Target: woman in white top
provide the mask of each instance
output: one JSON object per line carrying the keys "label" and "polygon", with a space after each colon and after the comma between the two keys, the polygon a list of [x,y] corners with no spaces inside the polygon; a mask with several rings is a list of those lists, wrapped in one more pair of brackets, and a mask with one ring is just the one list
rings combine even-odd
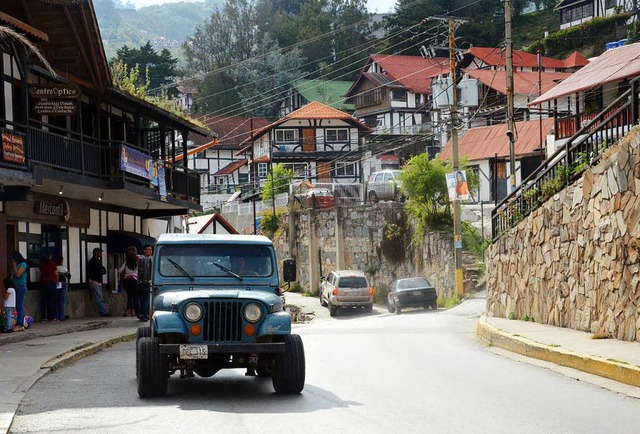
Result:
{"label": "woman in white top", "polygon": [[57,258],[58,283],[57,284],[57,295],[55,299],[57,303],[57,307],[58,317],[59,321],[64,321],[66,317],[65,313],[65,309],[68,293],[68,288],[69,280],[71,276],[68,269],[64,264],[64,260],[62,256]]}
{"label": "woman in white top", "polygon": [[119,275],[122,280],[124,289],[127,293],[127,306],[123,316],[136,316],[136,313],[139,309],[137,305],[138,268],[137,263],[138,259],[136,247],[132,246],[127,249],[126,261],[118,268]]}

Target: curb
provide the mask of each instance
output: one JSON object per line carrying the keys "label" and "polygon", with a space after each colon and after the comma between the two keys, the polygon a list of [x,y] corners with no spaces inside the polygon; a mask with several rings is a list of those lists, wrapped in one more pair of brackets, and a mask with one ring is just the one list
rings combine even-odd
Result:
{"label": "curb", "polygon": [[629,385],[640,387],[640,368],[594,356],[589,356],[570,352],[551,346],[543,344],[497,329],[486,322],[486,317],[482,316],[479,320],[477,326],[477,333],[480,339],[491,345],[529,357],[535,358],[603,377]]}
{"label": "curb", "polygon": [[42,365],[41,369],[52,372],[70,365],[75,362],[89,356],[97,353],[117,343],[126,342],[134,340],[136,336],[136,332],[127,334],[108,339],[102,341],[77,348],[54,357]]}
{"label": "curb", "polygon": [[97,320],[82,324],[63,326],[42,330],[38,330],[36,325],[33,331],[16,332],[0,336],[0,346],[2,345],[9,344],[46,337],[72,333],[77,332],[94,330],[106,327],[111,321]]}

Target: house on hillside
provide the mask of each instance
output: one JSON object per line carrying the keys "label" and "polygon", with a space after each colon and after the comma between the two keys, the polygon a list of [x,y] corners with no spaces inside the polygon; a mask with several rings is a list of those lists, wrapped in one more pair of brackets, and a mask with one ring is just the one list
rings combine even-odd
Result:
{"label": "house on hillside", "polygon": [[305,106],[283,117],[277,121],[256,131],[253,138],[246,138],[243,143],[244,147],[239,154],[250,158],[251,169],[260,185],[263,186],[272,164],[282,164],[294,171],[295,180],[309,179],[314,185],[323,184],[331,185],[335,184],[360,183],[362,179],[361,169],[362,141],[364,135],[370,133],[370,129],[356,118],[346,113],[318,102],[311,102]]}
{"label": "house on hillside", "polygon": [[554,142],[549,144],[549,155],[564,144],[567,140],[594,119],[600,116],[606,118],[610,116],[619,137],[631,128],[630,121],[634,118],[632,107],[620,108],[629,104],[627,99],[620,100],[619,96],[629,89],[631,81],[640,77],[640,43],[627,45],[606,51],[583,68],[559,84],[530,103],[531,106],[537,106],[550,111],[570,113],[555,117],[554,132]]}
{"label": "house on hillside", "polygon": [[[525,71],[534,72],[540,69],[545,72],[566,73],[572,73],[589,63],[589,61],[577,51],[573,53],[563,60],[542,56],[541,55],[539,60],[537,55],[518,50],[513,50],[513,64],[514,72],[521,71]],[[464,53],[463,60],[459,63],[460,68],[469,69],[506,70],[506,54],[504,49],[499,47],[494,48],[490,47],[473,47]]]}
{"label": "house on hillside", "polygon": [[[490,126],[472,128],[465,131],[458,143],[459,156],[468,160],[470,169],[478,171],[480,183],[479,191],[471,193],[476,201],[499,201],[506,197],[509,190],[508,185],[512,176],[509,166],[510,155],[509,150],[509,140],[506,132],[508,128],[507,123]],[[553,131],[554,121],[550,118],[540,120],[516,122],[517,139],[515,145],[516,173],[516,187],[537,168],[545,157],[545,151],[540,145]],[[449,141],[437,158],[452,160],[452,145]]]}
{"label": "house on hillside", "polygon": [[[250,176],[248,162],[245,155],[236,155],[244,141],[250,139],[252,130],[256,131],[270,124],[265,118],[251,118],[231,116],[205,115],[198,119],[214,132],[205,137],[195,137],[191,144],[188,153],[188,167],[200,174],[201,202],[204,209],[217,208],[232,195],[237,191],[250,189]],[[180,160],[183,156],[177,156],[176,161]]]}
{"label": "house on hillside", "polygon": [[346,93],[347,101],[355,106],[354,116],[371,129],[374,135],[387,135],[391,136],[424,134],[432,132],[432,125],[429,113],[431,105],[431,80],[435,77],[449,72],[449,60],[445,58],[425,58],[415,56],[374,54],[369,57],[359,76]]}
{"label": "house on hillside", "polygon": [[286,92],[286,96],[280,105],[280,116],[282,117],[302,107],[310,102],[315,101],[319,102],[345,112],[352,114],[354,110],[354,105],[346,102],[345,95],[349,89],[352,83],[348,81],[328,80],[297,80],[290,85]]}
{"label": "house on hillside", "polygon": [[[111,295],[107,288],[115,289],[116,266],[121,265],[127,246],[146,244],[161,233],[182,231],[182,215],[201,210],[199,180],[196,173],[174,157],[187,153],[186,143],[193,136],[208,134],[208,130],[148,102],[114,89],[92,1],[46,2],[36,0],[0,1],[0,138],[2,142],[0,167],[0,275],[9,276],[7,252],[18,250],[29,262],[27,310],[36,314],[39,299],[38,263],[45,253],[62,257],[71,274],[68,313],[71,317],[97,316],[96,305],[87,289],[87,265],[95,248],[103,252],[105,301],[112,312],[125,310],[121,298]],[[42,54],[50,66],[40,61],[15,33],[27,38]]]}
{"label": "house on hillside", "polygon": [[601,17],[610,16],[623,11],[629,12],[636,15],[638,11],[638,0],[561,0],[556,6],[554,10],[558,12],[560,20],[560,29],[563,29],[579,25],[596,17]]}

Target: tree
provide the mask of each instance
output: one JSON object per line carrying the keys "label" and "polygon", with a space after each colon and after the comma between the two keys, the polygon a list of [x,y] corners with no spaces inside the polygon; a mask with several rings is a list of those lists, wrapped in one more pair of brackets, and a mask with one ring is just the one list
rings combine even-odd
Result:
{"label": "tree", "polygon": [[276,43],[270,39],[267,35],[258,48],[258,52],[267,54],[239,66],[237,73],[237,83],[244,84],[238,87],[238,93],[243,104],[245,112],[257,117],[278,118],[280,103],[287,88],[286,84],[299,79],[302,75],[300,69],[302,58],[299,51],[295,49],[284,53],[280,51]]}
{"label": "tree", "polygon": [[425,223],[441,221],[445,216],[445,220],[450,220],[448,193],[446,181],[446,175],[451,169],[450,163],[440,160],[429,160],[427,154],[420,154],[411,158],[400,174],[401,188],[407,200],[407,210],[421,223]]}
{"label": "tree", "polygon": [[175,81],[175,78],[183,74],[177,68],[178,59],[173,57],[171,53],[165,48],[159,53],[153,49],[149,41],[138,48],[130,48],[126,45],[117,50],[116,56],[111,62],[112,64],[120,62],[127,66],[128,69],[133,69],[137,64],[141,72],[138,78],[138,86],[148,82],[150,89],[156,89]]}
{"label": "tree", "polygon": [[278,194],[288,192],[289,190],[289,185],[293,179],[293,171],[280,164],[275,164],[272,169],[272,173],[268,173],[266,182],[262,190],[261,196],[263,201],[269,200]]}
{"label": "tree", "polygon": [[243,115],[242,111],[243,103],[241,100],[236,88],[237,82],[233,76],[226,72],[218,72],[206,75],[198,86],[198,92],[193,102],[193,111],[200,114],[220,113],[225,112],[228,114]]}

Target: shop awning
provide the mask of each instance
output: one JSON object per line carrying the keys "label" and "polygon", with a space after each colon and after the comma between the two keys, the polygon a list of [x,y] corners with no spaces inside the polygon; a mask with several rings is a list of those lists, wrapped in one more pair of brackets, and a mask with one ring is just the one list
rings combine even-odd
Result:
{"label": "shop awning", "polygon": [[142,254],[143,245],[154,245],[156,241],[155,238],[132,232],[109,230],[107,233],[107,253],[126,253],[128,247],[132,246],[136,247],[138,254]]}

